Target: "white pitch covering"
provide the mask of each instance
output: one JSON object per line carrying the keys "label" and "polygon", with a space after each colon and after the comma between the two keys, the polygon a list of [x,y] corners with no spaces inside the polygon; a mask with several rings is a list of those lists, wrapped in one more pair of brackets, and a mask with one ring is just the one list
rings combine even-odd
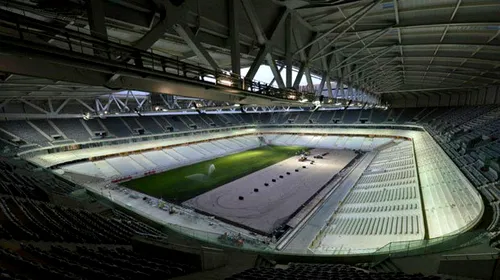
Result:
{"label": "white pitch covering", "polygon": [[[320,149],[314,149],[311,154],[318,154],[329,152],[323,159],[316,159],[314,164],[298,161],[299,156],[295,156],[236,180],[193,198],[183,203],[189,206],[252,228],[263,232],[270,233],[281,224],[315,193],[327,183],[330,179],[347,165],[356,155],[353,151],[336,151]],[[239,200],[239,196],[244,196],[243,200]],[[277,180],[272,183],[272,179]],[[256,193],[253,189],[258,189]]]}
{"label": "white pitch covering", "polygon": [[[335,253],[357,252],[362,253],[373,252],[391,242],[418,240],[424,239],[425,231],[416,168],[413,158],[413,148],[410,141],[406,141],[395,146],[383,150],[376,156],[360,178],[336,213],[331,217],[327,224],[320,232],[311,245],[311,249],[315,252],[328,254]],[[393,161],[398,161],[396,166]]]}

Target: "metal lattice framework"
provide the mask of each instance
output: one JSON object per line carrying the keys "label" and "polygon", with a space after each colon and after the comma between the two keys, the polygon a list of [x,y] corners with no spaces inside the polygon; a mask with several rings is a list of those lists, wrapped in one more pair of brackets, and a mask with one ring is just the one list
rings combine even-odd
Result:
{"label": "metal lattice framework", "polygon": [[[251,67],[243,80],[252,81],[262,64],[267,64],[272,70],[277,87],[298,90],[300,82],[304,76],[308,83],[307,88],[330,99],[377,103],[382,99],[388,101],[402,95],[452,94],[473,91],[500,83],[500,2],[496,0],[269,0],[187,0],[183,1],[137,0],[66,0],[66,5],[40,0],[0,0],[0,34],[1,72],[0,95],[9,98],[15,97],[17,87],[19,95],[24,97],[54,94],[62,98],[74,95],[79,97],[103,95],[111,90],[135,89],[186,96],[194,88],[176,88],[176,92],[161,90],[170,84],[157,82],[152,86],[126,75],[146,77],[144,72],[126,73],[130,65],[157,70],[157,56],[176,60],[180,62],[237,77],[242,67]],[[70,57],[53,68],[36,69],[14,51],[21,47],[30,55],[29,44],[8,48],[4,43],[11,43],[10,37],[72,51],[79,48],[80,53],[98,58],[83,65],[80,60],[72,66]],[[237,103],[241,101],[225,88],[220,95],[207,91],[189,94],[193,97]],[[12,77],[37,76],[41,79],[26,79],[26,86],[22,86],[22,78],[15,79],[17,85],[12,85]],[[118,54],[116,45],[125,46],[137,50],[138,56],[128,49]],[[270,105],[254,95],[247,103]],[[311,75],[321,77],[320,85],[313,85]],[[79,44],[74,34],[80,34],[87,39]],[[296,79],[292,79],[292,71],[297,71]],[[37,58],[42,55],[33,51],[33,57]],[[124,63],[126,68],[119,68],[117,63]],[[146,59],[147,52],[151,54],[151,60]],[[104,60],[112,60],[113,66]],[[116,44],[110,46],[102,42]]]}

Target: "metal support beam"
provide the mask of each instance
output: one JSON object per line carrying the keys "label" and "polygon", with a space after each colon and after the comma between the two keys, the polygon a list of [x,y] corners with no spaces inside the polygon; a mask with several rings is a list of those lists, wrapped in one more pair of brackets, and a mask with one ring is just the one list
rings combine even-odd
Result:
{"label": "metal support beam", "polygon": [[[368,47],[386,34],[390,29],[386,29],[377,33],[377,36],[374,38],[364,46],[363,47],[359,49],[348,57],[344,59],[341,63],[337,64],[336,68],[337,67],[341,66],[344,64],[349,60],[357,55],[363,51]],[[369,55],[373,55],[373,53]]]}
{"label": "metal support beam", "polygon": [[181,22],[182,18],[183,20],[187,14],[187,9],[184,4],[179,6],[175,6],[169,1],[164,1],[154,0],[155,4],[160,15],[160,18],[157,24],[148,31],[145,35],[135,42],[133,44],[134,47],[142,50],[146,50],[150,48],[154,43],[164,35],[167,29],[171,27],[176,23]]}
{"label": "metal support beam", "polygon": [[[96,112],[96,109],[95,109],[91,107],[86,103],[84,102],[80,99],[75,99],[76,101],[86,108],[91,112]],[[97,103],[98,99],[96,99],[96,108],[98,108]]]}
{"label": "metal support beam", "polygon": [[314,85],[312,79],[311,72],[310,74],[310,69],[307,68],[305,71],[306,80],[308,85],[308,89],[309,87],[310,91],[313,91],[314,89]]}
{"label": "metal support beam", "polygon": [[21,99],[19,99],[21,102],[41,112],[45,114],[46,114],[50,113],[37,105],[31,102],[27,100]]}
{"label": "metal support beam", "polygon": [[52,99],[50,96],[47,101],[48,102],[49,110],[50,113],[53,113],[54,111],[52,100]]}
{"label": "metal support beam", "polygon": [[[358,62],[369,58],[374,55],[382,55],[387,53],[392,50],[394,46],[390,46],[386,48],[379,51],[379,52],[367,55],[356,60],[346,63],[347,59],[345,59],[339,64],[335,67],[336,68],[330,69],[333,71],[342,67],[343,67],[343,64],[345,64],[345,66],[353,64]],[[353,56],[351,55],[349,58],[350,58]]]}
{"label": "metal support beam", "polygon": [[305,63],[303,64],[302,64],[298,71],[296,78],[293,84],[293,88],[298,89],[299,86],[306,69]]}
{"label": "metal support beam", "polygon": [[69,99],[64,100],[62,104],[58,107],[54,113],[57,114],[59,114],[61,111],[68,103],[71,99],[72,98],[67,98]]}
{"label": "metal support beam", "polygon": [[[309,67],[309,59],[311,55],[311,52],[312,46],[308,47],[306,50],[299,52],[300,56],[301,64],[298,71],[297,75],[293,84],[293,88],[298,89],[299,86],[303,76],[307,71],[306,71]],[[295,29],[292,29],[292,33],[295,40],[296,45],[298,46],[302,45],[301,36],[296,32],[299,32]],[[318,35],[313,33],[312,38],[314,38]]]}
{"label": "metal support beam", "polygon": [[340,33],[333,39],[328,41],[328,43],[319,50],[316,56],[318,56],[326,50],[340,38],[351,28],[354,26],[370,12],[372,8],[376,6],[377,4],[381,2],[381,0],[379,0],[372,4],[371,4],[369,8],[361,15],[353,21],[351,22],[349,20],[349,18],[345,19],[346,21],[350,23],[349,26]]}
{"label": "metal support beam", "polygon": [[183,38],[190,48],[204,64],[211,67],[215,70],[219,70],[219,67],[215,61],[201,43],[195,36],[191,29],[185,24],[175,24],[173,27],[175,31],[179,34],[179,36]]}
{"label": "metal support beam", "polygon": [[[363,18],[370,10],[378,4],[382,0],[377,0],[376,2],[372,3],[370,3],[361,8],[350,16],[334,26],[334,27],[323,33],[319,36],[315,38],[311,41],[305,45],[299,48],[295,53],[296,54],[304,50],[308,47],[318,42],[324,38],[326,38],[329,34],[333,32],[342,26],[346,23],[355,18],[357,18],[353,23],[352,21],[350,25],[354,25],[358,20]],[[327,44],[327,46],[323,47],[322,51],[332,44]],[[350,27],[350,26],[346,28],[347,29],[351,28]]]}
{"label": "metal support beam", "polygon": [[[281,65],[278,70],[281,76],[281,74],[282,70],[286,67],[283,65]],[[271,85],[276,81],[274,77],[273,77],[271,81],[268,83]]]}
{"label": "metal support beam", "polygon": [[288,14],[285,21],[285,53],[286,75],[286,87],[291,89],[292,85],[292,52],[292,18],[291,14]]}
{"label": "metal support beam", "polygon": [[332,88],[330,76],[328,74],[327,78],[326,83],[328,93],[328,97],[331,98],[333,98]]}
{"label": "metal support beam", "polygon": [[108,38],[105,22],[105,18],[103,5],[103,1],[99,0],[89,0],[87,3],[87,14],[90,30],[91,35],[95,37],[103,40],[107,40]]}
{"label": "metal support beam", "polygon": [[8,98],[4,100],[0,103],[0,109],[2,108],[9,103],[12,99],[13,98]]}
{"label": "metal support beam", "polygon": [[[256,35],[258,41],[261,46],[258,53],[249,70],[246,76],[246,78],[250,80],[254,78],[259,68],[263,62],[265,58],[269,59],[268,54],[272,52],[272,46],[270,41],[274,36],[279,28],[288,16],[289,10],[285,8],[281,9],[280,14],[275,21],[272,27],[267,31],[269,32],[264,32],[262,27],[259,21],[254,7],[251,1],[242,1],[243,6],[249,20]],[[270,66],[275,65],[275,62],[268,62]],[[276,69],[270,69],[274,72],[278,72],[276,67]],[[276,80],[281,79],[281,75],[279,78],[275,75]]]}
{"label": "metal support beam", "polygon": [[[374,32],[366,36],[342,46],[324,54],[321,54],[321,52],[317,52],[315,56],[311,58],[311,61],[315,61],[316,60],[327,56],[333,54],[337,53],[343,50],[356,44],[362,43],[365,40],[374,36],[375,35],[376,35],[380,32]],[[340,36],[336,36],[332,41],[334,41],[339,38],[340,38]]]}
{"label": "metal support beam", "polygon": [[226,0],[227,5],[228,9],[229,29],[229,38],[231,54],[231,69],[233,74],[241,75],[241,72],[240,49],[239,34],[240,36],[239,11],[241,9],[240,5],[240,1]]}
{"label": "metal support beam", "polygon": [[324,73],[320,82],[318,89],[316,91],[316,96],[318,96],[322,95],[323,90],[326,82],[328,78],[328,77],[327,73]]}
{"label": "metal support beam", "polygon": [[281,76],[281,74],[277,67],[276,63],[273,57],[269,52],[266,57],[267,62],[273,74],[277,84],[279,88],[285,88],[285,85]]}
{"label": "metal support beam", "polygon": [[246,79],[251,80],[253,80],[258,70],[266,58],[266,57],[268,53],[271,48],[271,44],[265,44],[265,45],[261,47],[256,57],[253,61],[251,66],[250,66],[249,70],[246,75]]}

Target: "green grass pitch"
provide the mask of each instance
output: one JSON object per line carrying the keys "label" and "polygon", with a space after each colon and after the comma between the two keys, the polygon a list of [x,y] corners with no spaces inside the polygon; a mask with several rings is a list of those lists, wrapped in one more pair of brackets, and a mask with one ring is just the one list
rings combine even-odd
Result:
{"label": "green grass pitch", "polygon": [[[123,186],[155,197],[177,202],[181,202],[189,199],[215,188],[269,166],[286,159],[305,149],[304,147],[290,146],[265,146],[235,154],[222,157],[174,169],[122,183]],[[186,177],[196,173],[207,174],[208,169],[211,164],[215,164],[215,170],[206,180],[200,181],[194,180]]]}

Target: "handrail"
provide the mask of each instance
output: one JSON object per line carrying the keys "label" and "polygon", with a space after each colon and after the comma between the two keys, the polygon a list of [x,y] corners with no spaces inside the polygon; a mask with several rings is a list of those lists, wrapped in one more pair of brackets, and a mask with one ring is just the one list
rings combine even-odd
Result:
{"label": "handrail", "polygon": [[460,254],[456,254],[442,255],[441,258],[445,260],[456,259],[464,259],[468,260],[473,259],[477,260],[478,259],[498,259],[498,258],[500,254],[499,252],[492,252],[490,253],[472,253]]}
{"label": "handrail", "polygon": [[[184,62],[177,58],[173,58],[145,51],[106,40],[99,39],[83,33],[63,28],[51,26],[44,22],[7,11],[0,11],[0,26],[4,28],[4,44],[14,44],[18,41],[29,42],[32,48],[37,48],[37,44],[46,48],[50,47],[61,54],[61,50],[96,59],[108,61],[132,69],[130,67],[147,69],[158,74],[168,74],[200,83],[214,85],[222,88],[233,89],[288,101],[312,102],[315,98],[315,93],[309,92],[300,92],[294,89],[281,89],[273,87],[267,84],[247,79],[238,75],[223,72]],[[133,65],[129,61],[134,61]]]}

